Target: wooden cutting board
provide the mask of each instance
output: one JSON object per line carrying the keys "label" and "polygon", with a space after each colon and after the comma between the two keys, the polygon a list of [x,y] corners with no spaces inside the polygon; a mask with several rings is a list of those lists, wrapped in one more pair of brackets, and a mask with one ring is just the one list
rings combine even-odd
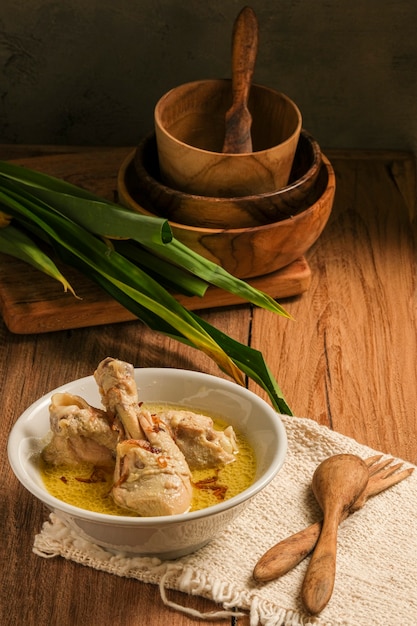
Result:
{"label": "wooden cutting board", "polygon": [[[12,257],[0,254],[0,311],[6,325],[11,332],[21,334],[39,333],[128,321],[137,318],[109,296],[100,288],[73,268],[65,267],[65,275],[76,290],[77,299],[70,292],[65,293],[59,283],[28,265]],[[289,266],[273,274],[248,281],[254,286],[279,299],[299,294],[306,290],[310,284],[311,272],[305,259],[301,258]],[[203,298],[178,295],[177,299],[191,310],[195,310],[235,305],[244,303],[241,299],[220,289],[210,287]]]}
{"label": "wooden cutting board", "polygon": [[[8,329],[14,333],[22,334],[39,333],[129,321],[137,318],[109,296],[100,288],[73,268],[60,266],[77,294],[77,299],[70,293],[65,293],[59,283],[23,262],[10,256],[0,254],[0,312]],[[68,148],[68,153],[62,148],[30,146],[26,155],[23,148],[21,156],[13,149],[13,162],[69,181],[110,200],[117,200],[117,173],[124,158],[132,148]],[[246,281],[277,299],[298,295],[307,290],[311,281],[311,270],[305,258],[301,257],[290,265],[273,273]],[[173,295],[190,310],[197,310],[243,304],[241,299],[218,288],[210,287],[203,298]],[[1,159],[5,160],[4,152],[0,150]]]}

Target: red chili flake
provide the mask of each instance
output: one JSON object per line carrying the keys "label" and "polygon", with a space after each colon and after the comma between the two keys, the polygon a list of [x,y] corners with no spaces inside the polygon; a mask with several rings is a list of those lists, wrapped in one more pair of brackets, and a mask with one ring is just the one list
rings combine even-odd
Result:
{"label": "red chili flake", "polygon": [[215,475],[194,483],[194,486],[198,489],[204,490],[208,490],[212,491],[213,495],[219,500],[224,500],[227,492],[228,487],[226,485],[222,485],[218,483],[218,474]]}
{"label": "red chili flake", "polygon": [[224,500],[228,487],[224,485],[219,485],[213,492],[215,496],[218,500]]}
{"label": "red chili flake", "polygon": [[64,476],[61,476],[60,479],[63,483],[67,484],[68,483],[68,479]]}
{"label": "red chili flake", "polygon": [[152,414],[153,428],[152,427],[153,432],[161,432],[159,431],[165,432],[166,430],[166,426],[162,420],[161,420],[157,414]]}
{"label": "red chili flake", "polygon": [[[217,476],[214,476],[203,479],[197,483],[195,484],[197,485],[201,488],[212,488],[208,486],[214,483],[217,483],[218,478]],[[207,486],[208,487],[204,487],[206,484]]]}

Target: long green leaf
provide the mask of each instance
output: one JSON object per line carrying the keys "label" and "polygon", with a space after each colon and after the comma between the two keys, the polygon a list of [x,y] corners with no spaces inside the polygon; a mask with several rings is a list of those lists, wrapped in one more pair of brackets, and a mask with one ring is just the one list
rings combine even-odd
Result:
{"label": "long green leaf", "polygon": [[0,171],[3,176],[22,184],[35,188],[44,189],[49,189],[64,194],[72,195],[76,197],[94,200],[97,198],[96,195],[80,187],[74,185],[64,180],[21,166],[5,161],[0,161]]}
{"label": "long green leaf", "polygon": [[75,296],[75,291],[50,258],[40,250],[36,243],[32,240],[24,233],[16,228],[12,224],[4,228],[0,228],[0,252],[16,257],[30,264],[39,270],[60,282],[63,286],[65,291],[69,290]]}
{"label": "long green leaf", "polygon": [[230,357],[245,374],[260,385],[268,394],[274,406],[280,413],[285,414],[292,415],[291,409],[286,402],[281,390],[266,363],[261,352],[238,342],[218,329],[208,324],[204,319],[200,319],[200,323],[210,334],[224,349]]}
{"label": "long green leaf", "polygon": [[156,279],[166,288],[173,292],[178,292],[190,296],[194,296],[203,297],[207,291],[208,283],[196,276],[164,259],[154,254],[138,244],[133,245],[131,241],[113,241],[112,243],[115,249],[123,256],[132,261]]}
{"label": "long green leaf", "polygon": [[[283,307],[268,295],[253,287],[245,281],[236,278],[215,263],[204,258],[173,237],[167,222],[158,218],[148,217],[103,200],[64,181],[8,163],[0,162],[0,176],[12,180],[17,181],[33,194],[95,234],[107,237],[128,237],[140,243],[161,257],[187,270],[207,282],[236,295],[244,300],[285,317],[290,317]],[[161,227],[160,237],[156,236],[159,231],[147,230],[157,224]]]}
{"label": "long green leaf", "polygon": [[288,318],[292,317],[277,302],[267,294],[253,287],[248,283],[233,276],[217,264],[206,259],[183,244],[174,237],[172,241],[164,247],[158,243],[149,241],[145,246],[156,253],[167,258],[187,269],[192,273],[204,278],[207,282],[232,293],[246,301],[265,309]]}
{"label": "long green leaf", "polygon": [[5,202],[12,214],[16,211],[22,214],[44,230],[57,245],[59,250],[65,249],[112,282],[123,287],[130,297],[138,300],[140,304],[168,322],[197,347],[212,358],[225,371],[238,382],[242,382],[241,373],[234,363],[222,349],[198,323],[196,319],[168,292],[149,276],[116,252],[111,250],[99,239],[70,220],[40,204],[34,205],[26,193],[22,196],[9,189],[8,193],[0,190],[0,201]]}
{"label": "long green leaf", "polygon": [[[267,392],[272,404],[280,414],[292,415],[291,409],[286,402],[281,390],[265,362],[262,353],[233,339],[210,324],[193,312],[192,314],[213,338],[220,345],[239,368],[250,378],[256,382]],[[135,300],[131,299],[117,284],[108,282],[102,275],[96,274],[89,268],[89,276],[107,292],[152,329],[158,332],[162,332],[176,340],[196,348],[197,347],[182,335],[178,334],[177,330],[168,324],[162,325],[159,319],[156,324],[155,318]]]}
{"label": "long green leaf", "polygon": [[105,237],[131,238],[134,232],[139,241],[151,241],[167,243],[172,239],[172,232],[167,220],[161,218],[141,215],[110,202],[102,199],[91,193],[59,179],[19,166],[9,163],[0,161],[0,176],[4,180],[14,181],[38,198],[62,212],[68,217],[77,221],[90,231]]}
{"label": "long green leaf", "polygon": [[[170,294],[145,272],[114,251],[86,230],[87,224],[80,226],[76,221],[86,211],[80,209],[80,199],[87,200],[81,207],[91,214],[89,218],[90,223],[100,224],[100,211],[107,211],[109,204],[115,210],[113,217],[119,221],[126,221],[115,236],[131,236],[130,228],[133,220],[144,217],[106,202],[63,181],[21,168],[16,172],[16,166],[0,163],[0,197],[13,215],[28,223],[59,250],[64,259],[79,267],[119,301],[152,328],[203,351],[216,361],[220,368],[242,385],[240,371],[244,373],[266,390],[273,404],[279,412],[292,414],[277,383],[265,363],[261,353],[232,339],[180,305]],[[255,304],[287,316],[286,312],[271,298],[230,275],[218,266],[207,261],[170,236],[170,229],[164,230],[165,221],[151,218],[151,222],[143,226],[140,238],[153,253],[162,258],[171,266],[177,265],[202,279],[230,291]],[[42,200],[42,191],[46,178],[53,192],[43,196],[51,200],[55,199],[60,206],[50,206]],[[98,229],[103,236],[109,232],[107,224]],[[75,222],[65,217],[65,212],[75,214]],[[183,274],[185,283],[187,274]]]}

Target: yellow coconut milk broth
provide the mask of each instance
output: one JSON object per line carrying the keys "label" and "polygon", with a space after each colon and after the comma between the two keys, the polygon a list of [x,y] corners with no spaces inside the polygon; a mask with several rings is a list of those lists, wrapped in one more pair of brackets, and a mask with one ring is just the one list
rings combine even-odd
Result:
{"label": "yellow coconut milk broth", "polygon": [[[56,467],[47,465],[41,459],[40,467],[43,480],[47,489],[53,496],[77,507],[111,515],[126,515],[136,517],[135,513],[122,508],[115,504],[110,494],[113,480],[113,468],[95,468],[90,463],[71,468],[60,466]],[[240,432],[235,430],[239,451],[234,462],[218,469],[196,470],[192,471],[193,495],[191,510],[198,510],[231,498],[244,490],[253,482],[256,469],[256,461],[254,452],[248,441]],[[144,404],[143,407],[154,413],[164,410],[171,409],[180,410],[185,408],[164,404],[165,405]],[[210,415],[216,429],[223,430],[228,426],[227,422],[217,416]],[[93,481],[89,482],[93,474]]]}

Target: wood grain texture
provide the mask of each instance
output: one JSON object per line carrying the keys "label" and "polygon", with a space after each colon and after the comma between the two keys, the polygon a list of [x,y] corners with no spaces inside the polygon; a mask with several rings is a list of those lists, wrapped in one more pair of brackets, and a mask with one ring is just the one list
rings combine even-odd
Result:
{"label": "wood grain texture", "polygon": [[[417,459],[417,401],[416,226],[414,160],[408,153],[351,153],[327,151],[337,175],[337,191],[333,213],[319,240],[307,256],[312,271],[310,288],[302,295],[281,301],[296,319],[291,322],[245,305],[203,311],[200,315],[226,333],[261,350],[296,415],[308,417],[371,446],[415,463]],[[119,578],[59,559],[44,560],[32,554],[33,537],[47,517],[47,511],[19,485],[8,464],[6,450],[8,432],[22,411],[41,395],[70,380],[91,374],[100,359],[111,354],[140,366],[172,366],[196,369],[223,376],[208,357],[148,329],[137,321],[31,335],[13,334],[0,320],[0,387],[2,391],[0,521],[3,532],[0,557],[6,565],[0,569],[0,624],[35,626],[87,624],[91,626],[137,626],[145,619],[153,626],[196,626],[202,622],[163,607],[157,587]],[[205,611],[213,608],[212,602],[169,591],[170,599]],[[22,149],[21,156],[43,152],[35,147]],[[237,626],[248,626],[248,619],[238,619]],[[13,147],[13,155],[19,159],[19,147]],[[89,167],[79,170],[83,177]],[[213,621],[216,626],[227,623]]]}
{"label": "wood grain texture", "polygon": [[245,154],[222,153],[225,129],[225,116],[232,103],[232,82],[227,79],[207,79],[181,84],[163,95],[156,104],[154,112],[155,129],[162,181],[169,186],[189,193],[206,196],[223,197],[243,196],[277,190],[287,184],[297,146],[302,124],[302,116],[296,104],[286,95],[263,85],[253,84],[250,91],[248,106],[252,116],[251,134],[253,151]]}
{"label": "wood grain texture", "polygon": [[[325,155],[322,155],[322,163],[315,187],[315,198],[305,211],[295,212],[293,216],[266,224],[237,229],[205,228],[196,227],[181,223],[171,223],[173,233],[176,238],[191,249],[209,260],[215,262],[239,278],[247,279],[260,276],[281,269],[306,253],[317,239],[326,225],[333,205],[335,190],[335,175],[332,165]],[[135,171],[133,153],[123,163],[119,171],[118,190],[120,203],[138,213],[155,217],[155,212],[146,207],[142,197],[137,201],[137,183],[138,177]]]}
{"label": "wood grain texture", "polygon": [[225,117],[225,137],[222,151],[229,153],[244,153],[252,152],[252,140],[251,133],[252,117],[248,107],[248,99],[254,71],[258,49],[259,29],[257,18],[255,13],[251,7],[245,6],[238,15],[234,23],[232,41],[232,104]]}
{"label": "wood grain texture", "polygon": [[336,574],[336,565],[338,526],[345,519],[350,509],[363,493],[369,481],[369,472],[368,467],[362,459],[356,455],[350,454],[338,454],[324,460],[315,470],[312,480],[312,489],[323,512],[323,520],[321,532],[308,564],[307,570],[303,582],[301,593],[304,605],[310,614],[319,614],[330,600],[333,591]]}
{"label": "wood grain texture", "polygon": [[416,463],[417,457],[417,402],[415,382],[417,378],[416,338],[417,324],[416,291],[417,280],[415,183],[413,158],[408,154],[363,152],[356,155],[334,151],[330,156],[336,172],[337,188],[332,215],[321,237],[307,256],[312,269],[312,282],[308,293],[284,304],[296,321],[277,320],[261,311],[255,309],[252,339],[254,347],[262,347],[266,360],[273,363],[273,371],[284,390],[288,401],[296,415],[309,417],[361,442]]}
{"label": "wood grain texture", "polygon": [[[57,262],[63,273],[75,290],[77,297],[65,291],[58,282],[19,260],[9,256],[0,254],[0,312],[7,327],[12,332],[22,334],[47,332],[135,320],[135,316],[108,295],[100,288],[76,270]],[[311,279],[311,271],[304,257],[301,257],[281,270],[250,280],[251,285],[264,291],[274,298],[283,298],[303,293],[309,286]],[[191,310],[200,310],[242,304],[243,300],[233,294],[211,286],[203,297],[174,294],[177,300]]]}
{"label": "wood grain texture", "polygon": [[[75,270],[56,262],[76,291],[78,300],[69,292],[65,293],[59,283],[17,259],[0,254],[0,312],[9,330],[18,333],[37,333],[134,320],[134,316],[110,297],[101,289]],[[29,150],[30,157],[19,157],[15,148],[10,153],[17,164],[55,176],[94,192],[111,201],[117,200],[117,172],[129,148],[83,150],[79,153],[54,153],[51,146],[44,154],[37,154],[35,149]],[[265,291],[275,298],[282,298],[297,295],[308,289],[311,278],[311,271],[304,257],[301,256],[289,265],[277,271],[250,280],[252,285]],[[191,310],[198,310],[215,307],[242,304],[242,299],[222,290],[210,287],[203,298],[177,295],[177,299]],[[2,148],[6,155],[2,158],[7,158],[7,148]]]}
{"label": "wood grain texture", "polygon": [[324,191],[325,182],[318,180],[322,172],[322,155],[319,143],[306,131],[302,130],[300,135],[291,170],[288,185],[255,196],[213,197],[189,194],[162,184],[161,179],[155,134],[153,133],[143,138],[135,149],[132,168],[136,175],[130,173],[131,181],[130,185],[134,191],[134,198],[146,209],[168,219],[172,222],[198,227],[218,229],[225,228],[242,228],[253,227],[289,218],[311,206]]}

